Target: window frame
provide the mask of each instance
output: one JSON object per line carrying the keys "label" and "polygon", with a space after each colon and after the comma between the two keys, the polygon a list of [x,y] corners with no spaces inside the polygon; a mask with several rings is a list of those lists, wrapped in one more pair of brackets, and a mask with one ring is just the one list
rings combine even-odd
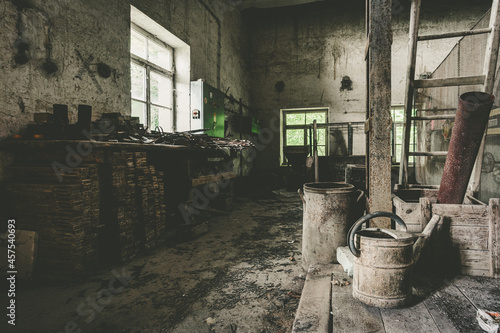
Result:
{"label": "window frame", "polygon": [[[300,125],[287,125],[286,120],[286,114],[302,114],[306,115],[308,113],[325,113],[325,123],[328,123],[329,108],[325,107],[319,107],[317,108],[305,108],[283,109],[281,111],[281,120],[280,125],[281,129],[280,142],[280,150],[281,160],[280,165],[286,165],[285,148],[289,146],[292,147],[300,147],[302,146],[291,145],[287,145],[287,130],[294,129],[304,129],[304,139],[303,146],[309,146],[308,143],[309,131],[312,130],[312,124],[305,123]],[[318,147],[325,147],[325,156],[329,156],[329,144],[328,135],[329,131],[328,127],[325,127],[325,145],[318,145]]]}
{"label": "window frame", "polygon": [[[391,105],[391,118],[392,122],[391,135],[391,148],[392,158],[393,164],[398,165],[401,163],[401,152],[403,148],[403,138],[401,138],[401,142],[397,142],[396,137],[397,128],[402,128],[402,134],[404,134],[404,125],[405,127],[404,116],[405,111],[404,109],[404,105]],[[416,137],[417,133],[417,126],[415,122],[412,122],[410,133],[410,139],[409,152],[415,152],[416,150],[417,141]],[[409,156],[408,166],[415,165],[416,156]],[[396,112],[402,112],[403,120],[399,121],[395,121],[396,116]],[[416,109],[412,109],[412,116],[416,116]],[[398,154],[397,146],[402,147]]]}
{"label": "window frame", "polygon": [[[167,109],[170,111],[170,123],[173,125],[168,129],[162,129],[165,131],[175,131],[175,68],[175,49],[149,32],[132,22],[130,30],[132,37],[132,32],[136,32],[146,38],[146,52],[148,52],[148,41],[151,41],[171,52],[172,69],[169,70],[156,64],[133,53],[130,47],[130,65],[134,64],[139,66],[145,68],[145,100],[138,99],[131,96],[131,102],[135,101],[146,104],[146,124],[149,132],[157,130],[150,128],[152,119],[151,111],[152,107],[157,107]],[[166,76],[171,82],[171,106],[167,106],[151,102],[151,72]]]}

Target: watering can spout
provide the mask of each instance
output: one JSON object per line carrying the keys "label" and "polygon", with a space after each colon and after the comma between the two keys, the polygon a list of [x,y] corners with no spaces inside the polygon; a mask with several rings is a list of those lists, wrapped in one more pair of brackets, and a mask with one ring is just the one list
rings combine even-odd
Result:
{"label": "watering can spout", "polygon": [[413,260],[415,264],[418,260],[420,256],[421,251],[424,247],[433,231],[441,219],[442,218],[438,215],[433,215],[432,219],[429,222],[426,227],[420,235],[419,239],[417,240],[413,246]]}

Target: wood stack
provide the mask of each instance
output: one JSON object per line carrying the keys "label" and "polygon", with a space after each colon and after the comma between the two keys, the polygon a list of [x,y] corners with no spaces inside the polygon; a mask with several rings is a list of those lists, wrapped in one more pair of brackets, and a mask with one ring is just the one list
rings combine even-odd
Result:
{"label": "wood stack", "polygon": [[108,264],[120,262],[125,263],[133,259],[141,250],[154,248],[164,243],[166,238],[166,216],[164,180],[163,174],[147,162],[146,152],[127,152],[107,151],[95,163],[84,163],[63,174],[61,180],[47,161],[43,166],[36,166],[44,162],[33,160],[16,160],[27,166],[12,166],[7,169],[4,197],[8,199],[5,213],[7,217],[14,217],[18,221],[17,228],[39,232],[39,247],[37,267],[39,275],[51,279],[69,279],[95,268],[102,263]]}
{"label": "wood stack", "polygon": [[135,226],[137,219],[137,212],[135,206],[134,194],[136,186],[135,185],[133,153],[119,152],[110,152],[109,166],[111,182],[109,188],[105,190],[108,196],[103,202],[103,208],[107,213],[107,217],[105,222],[106,228],[106,235],[110,240],[110,252],[114,252],[115,256],[122,262],[127,262],[134,258],[138,251],[138,241],[135,235]]}
{"label": "wood stack", "polygon": [[166,210],[164,196],[164,185],[162,172],[156,170],[154,166],[148,165],[145,153],[135,152],[136,181],[137,187],[136,189],[137,207],[139,217],[138,222],[138,229],[143,237],[142,242],[147,250],[158,246],[164,243],[166,235],[165,231],[166,217]]}
{"label": "wood stack", "polygon": [[103,210],[107,211],[106,222],[107,236],[111,239],[109,251],[114,252],[119,261],[124,262],[130,261],[140,250],[154,248],[164,243],[165,239],[166,211],[164,197],[164,191],[163,174],[147,163],[146,152],[114,152],[110,158],[109,168],[111,181],[108,185],[102,181],[104,187],[109,186],[109,189],[104,188],[104,193],[109,193],[108,198],[104,200]]}
{"label": "wood stack", "polygon": [[51,167],[39,166],[22,166],[10,167],[7,171],[9,180],[6,186],[10,204],[9,210],[16,219],[18,229],[39,231],[39,238],[38,266],[40,275],[49,278],[68,278],[96,267],[98,263],[98,239],[97,234],[100,226],[99,219],[99,189],[96,165],[84,165],[64,174],[61,183]]}

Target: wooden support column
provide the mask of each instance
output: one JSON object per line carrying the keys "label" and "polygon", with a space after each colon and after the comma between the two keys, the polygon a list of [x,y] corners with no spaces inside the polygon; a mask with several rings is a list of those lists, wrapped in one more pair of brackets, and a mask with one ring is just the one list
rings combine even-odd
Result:
{"label": "wooden support column", "polygon": [[[392,212],[391,183],[391,128],[392,124],[391,115],[391,46],[392,42],[391,13],[392,0],[370,0],[369,31],[370,42],[369,47],[369,112],[370,116],[368,137],[369,143],[368,162],[369,184],[369,199],[368,204],[369,212],[382,211]],[[370,226],[389,228],[391,220],[384,218],[379,218],[371,221]]]}

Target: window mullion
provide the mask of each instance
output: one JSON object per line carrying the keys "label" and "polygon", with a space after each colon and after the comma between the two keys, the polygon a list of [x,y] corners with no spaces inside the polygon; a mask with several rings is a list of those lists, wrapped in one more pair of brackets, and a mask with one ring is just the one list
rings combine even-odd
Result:
{"label": "window mullion", "polygon": [[[148,66],[146,66],[146,96],[147,122],[147,127],[149,128],[151,124],[151,105],[150,86],[150,67]],[[151,127],[150,130],[152,130]]]}

